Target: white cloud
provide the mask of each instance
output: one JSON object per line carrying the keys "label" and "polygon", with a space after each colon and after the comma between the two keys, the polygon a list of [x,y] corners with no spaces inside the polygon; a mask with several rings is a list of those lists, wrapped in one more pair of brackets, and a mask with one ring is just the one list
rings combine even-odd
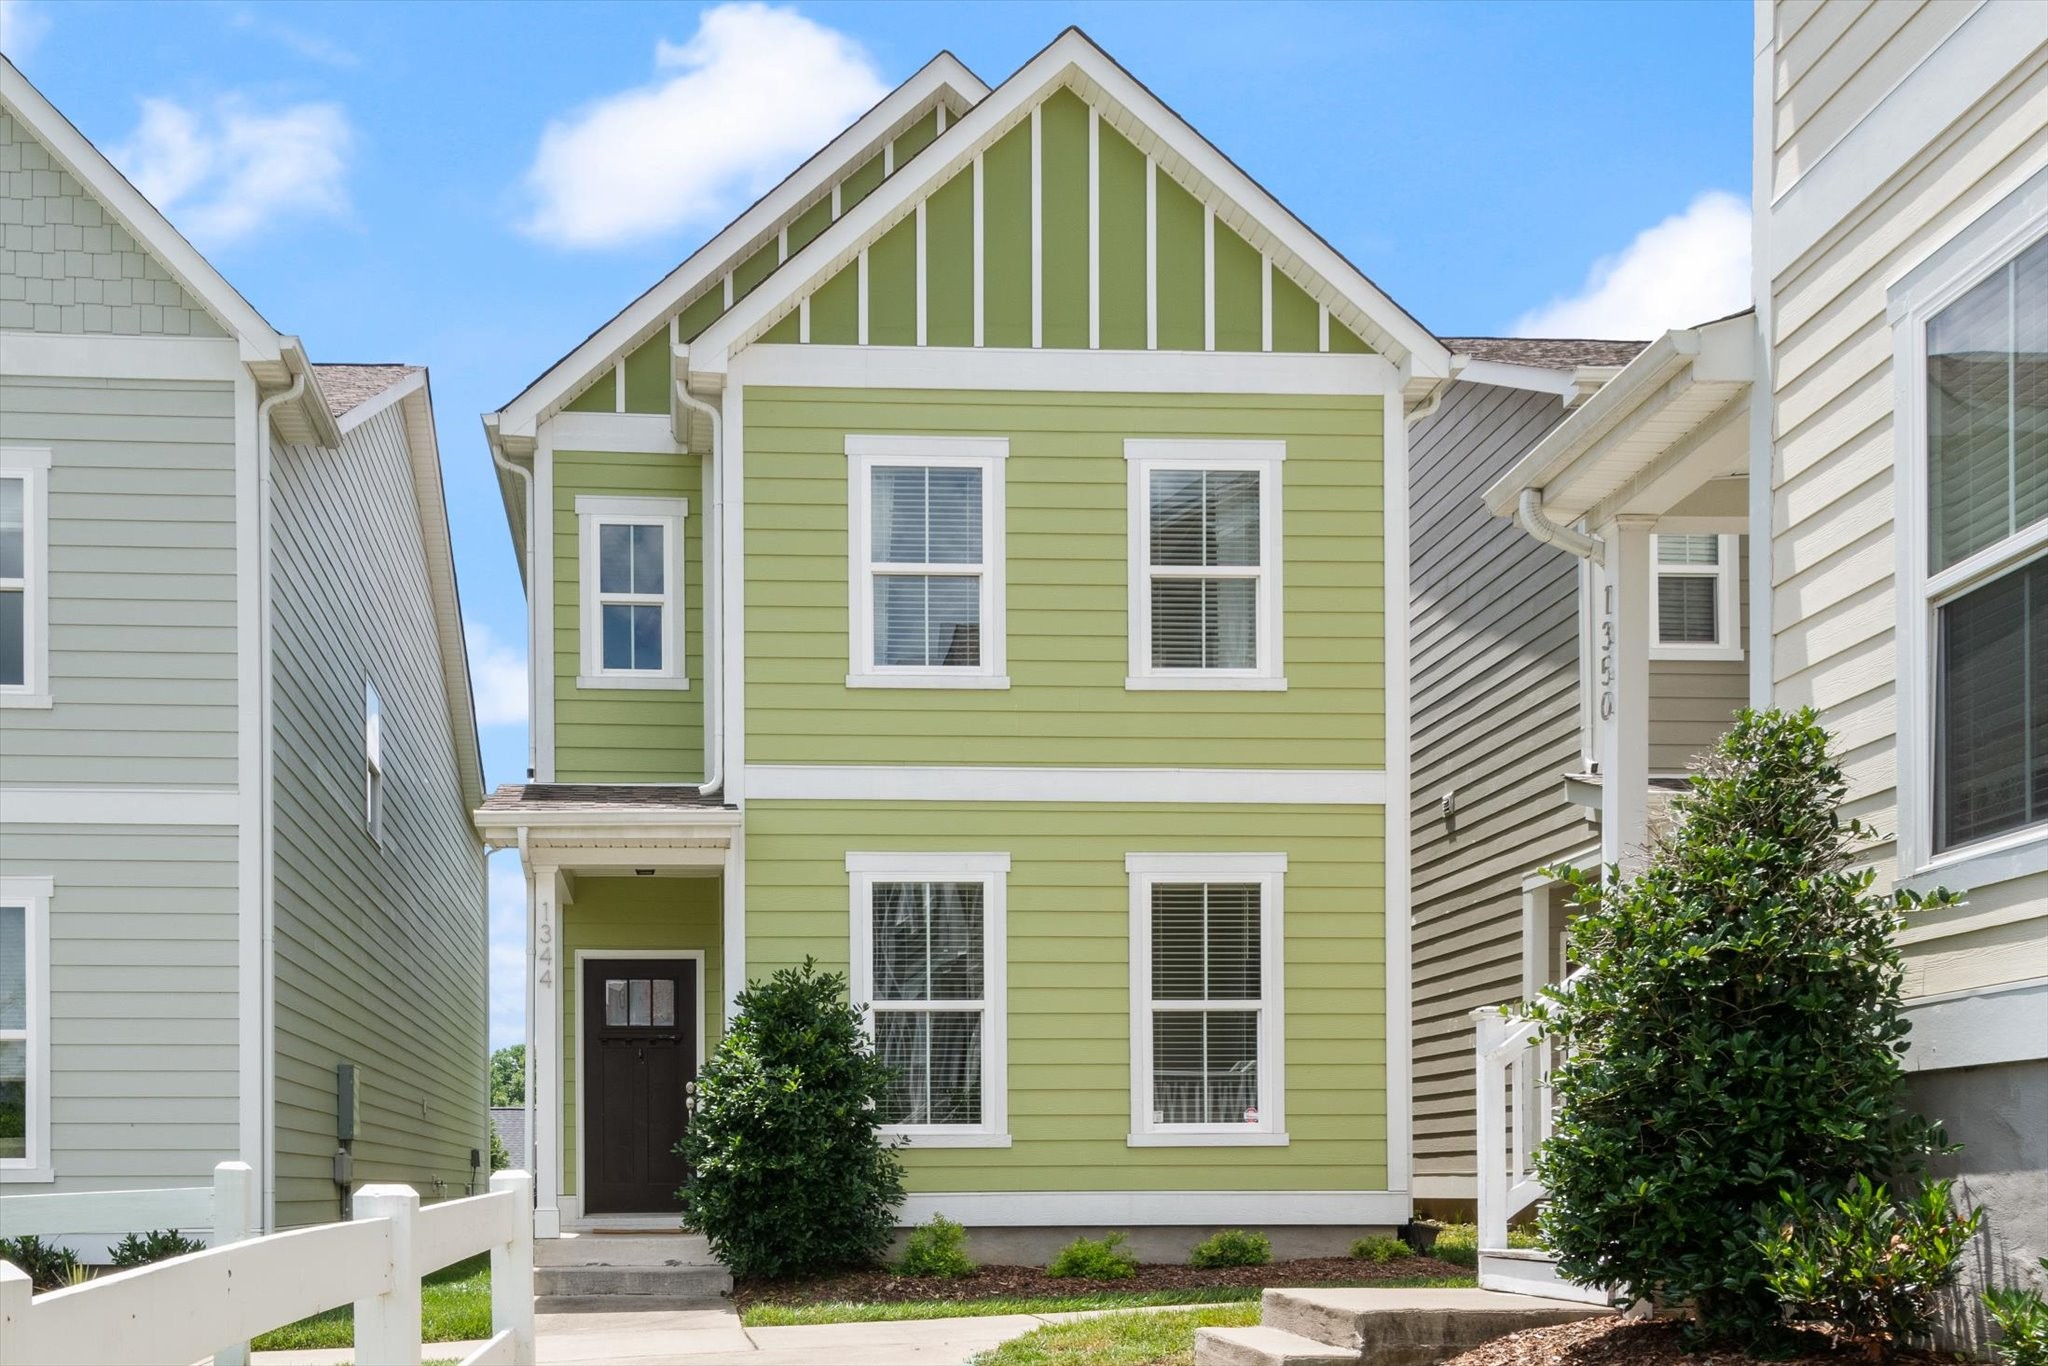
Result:
{"label": "white cloud", "polygon": [[277,43],[306,60],[341,69],[351,69],[360,65],[360,59],[355,53],[323,35],[289,25],[247,9],[240,9],[231,13],[228,21],[231,28],[250,32]]}
{"label": "white cloud", "polygon": [[535,238],[564,247],[600,247],[640,240],[693,225],[723,223],[888,92],[873,61],[852,38],[791,11],[756,3],[726,3],[703,12],[696,33],[680,47],[662,40],[656,48],[657,81],[602,98],[546,125],[525,180],[534,207],[522,227]]}
{"label": "white cloud", "polygon": [[0,0],[0,50],[18,64],[29,56],[49,30],[50,21],[44,5],[26,0]]}
{"label": "white cloud", "polygon": [[482,726],[523,725],[528,717],[528,686],[526,662],[523,652],[511,643],[500,640],[490,628],[481,622],[466,621],[465,628],[474,702],[478,724]]}
{"label": "white cloud", "polygon": [[1623,251],[1595,262],[1581,291],[1525,314],[1512,325],[1515,336],[1652,339],[1669,329],[1693,326],[1743,309],[1751,302],[1751,220],[1747,201],[1721,190],[1700,194],[1686,210],[1642,231]]}
{"label": "white cloud", "polygon": [[490,943],[489,959],[490,1047],[494,1049],[524,1041],[526,900],[525,882],[516,851],[503,851],[491,856],[489,866]]}
{"label": "white cloud", "polygon": [[137,129],[111,156],[143,193],[199,243],[213,245],[246,238],[278,219],[344,215],[350,208],[344,182],[355,135],[343,108],[333,103],[305,103],[269,111],[257,110],[241,97],[228,96],[205,108],[188,107],[167,99],[144,99]]}

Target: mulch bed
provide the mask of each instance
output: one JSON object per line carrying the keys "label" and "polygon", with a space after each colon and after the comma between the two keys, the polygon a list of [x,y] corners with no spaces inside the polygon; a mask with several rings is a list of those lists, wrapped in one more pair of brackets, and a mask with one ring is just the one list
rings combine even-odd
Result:
{"label": "mulch bed", "polygon": [[934,1300],[973,1300],[1013,1297],[1062,1297],[1108,1292],[1173,1290],[1212,1287],[1302,1287],[1472,1275],[1471,1270],[1429,1257],[1416,1256],[1379,1264],[1345,1257],[1295,1259],[1262,1266],[1197,1268],[1181,1265],[1140,1265],[1134,1277],[1112,1280],[1049,1277],[1042,1267],[989,1265],[968,1276],[956,1278],[902,1276],[886,1270],[848,1272],[797,1281],[743,1281],[735,1286],[731,1298],[741,1309],[753,1304],[801,1304],[842,1301],[871,1303]]}
{"label": "mulch bed", "polygon": [[[1809,1334],[1813,1349],[1799,1355],[1764,1360],[1741,1352],[1690,1352],[1681,1340],[1679,1323],[1673,1320],[1632,1321],[1616,1318],[1601,1318],[1523,1331],[1499,1338],[1451,1359],[1442,1366],[1849,1366],[1869,1360],[1859,1349],[1840,1347],[1819,1334]],[[1899,1354],[1890,1359],[1905,1366],[1929,1366],[1933,1363],[1953,1363],[1963,1358],[1913,1351]]]}

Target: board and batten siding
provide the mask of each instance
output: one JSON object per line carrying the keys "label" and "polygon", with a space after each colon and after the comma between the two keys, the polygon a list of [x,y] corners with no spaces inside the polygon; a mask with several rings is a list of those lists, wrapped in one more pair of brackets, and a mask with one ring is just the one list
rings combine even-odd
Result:
{"label": "board and batten siding", "polygon": [[[284,1227],[338,1217],[330,1160],[336,1147],[336,1065],[348,1061],[362,1068],[363,1127],[354,1147],[357,1182],[403,1182],[430,1194],[461,1195],[471,1179],[470,1150],[487,1149],[487,960],[484,859],[460,787],[401,410],[396,404],[347,433],[340,448],[273,447],[272,544],[277,1222]],[[384,803],[381,846],[365,823],[365,684],[374,684],[381,700]]]}
{"label": "board and batten siding", "polygon": [[[1378,397],[863,390],[750,386],[745,390],[747,755],[750,762],[1077,765],[1379,769],[1385,756],[1382,402]],[[849,689],[848,434],[997,436],[1007,438],[1007,690]],[[1127,437],[1173,437],[1284,440],[1282,653],[1287,691],[1129,691]]]}
{"label": "board and batten siding", "polygon": [[236,602],[234,388],[226,383],[0,377],[0,443],[50,449],[48,509],[50,709],[10,709],[0,730],[0,767],[9,785],[233,787],[237,779]]}
{"label": "board and batten siding", "polygon": [[[1518,999],[1522,991],[1521,880],[1540,867],[1598,843],[1598,824],[1566,799],[1561,776],[1579,766],[1579,575],[1575,558],[1531,539],[1511,521],[1491,515],[1481,498],[1488,487],[1567,413],[1557,395],[1460,382],[1411,436],[1411,561],[1413,716],[1413,886],[1414,1154],[1419,1196],[1470,1200],[1474,1168],[1474,1036],[1469,1011]],[[1455,816],[1447,822],[1440,803],[1452,792]]]}
{"label": "board and batten siding", "polygon": [[[845,855],[853,851],[1007,852],[1007,1075],[1011,1148],[944,1149],[911,1145],[902,1153],[910,1191],[1383,1190],[1388,1186],[1383,812],[1369,807],[1014,803],[795,802],[755,800],[747,805],[747,974],[759,978],[812,956],[834,972],[849,965],[850,895]],[[1289,860],[1284,882],[1285,1147],[1130,1147],[1130,893],[1124,858],[1131,852],[1284,852]]]}

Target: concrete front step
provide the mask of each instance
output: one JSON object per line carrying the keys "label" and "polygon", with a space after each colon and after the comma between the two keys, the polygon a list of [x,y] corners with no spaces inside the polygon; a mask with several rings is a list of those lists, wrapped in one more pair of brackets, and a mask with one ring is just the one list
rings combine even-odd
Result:
{"label": "concrete front step", "polygon": [[[1296,1338],[1354,1354],[1344,1360],[1367,1366],[1427,1366],[1514,1331],[1612,1314],[1611,1308],[1477,1289],[1354,1289],[1314,1290],[1272,1289],[1262,1296],[1262,1327]],[[1196,1366],[1238,1366],[1250,1359],[1216,1355],[1232,1349],[1227,1340],[1205,1349],[1198,1336]]]}
{"label": "concrete front step", "polygon": [[660,1233],[564,1233],[561,1237],[534,1241],[536,1267],[634,1267],[719,1266],[704,1236],[673,1231]]}
{"label": "concrete front step", "polygon": [[1360,1351],[1336,1347],[1272,1327],[1261,1325],[1248,1327],[1206,1328],[1197,1329],[1195,1355],[1198,1366],[1357,1366],[1361,1359]]}
{"label": "concrete front step", "polygon": [[731,1290],[732,1278],[724,1266],[706,1266],[555,1266],[535,1268],[535,1287],[537,1295],[544,1298],[604,1296],[625,1299],[653,1298],[698,1301],[717,1298]]}

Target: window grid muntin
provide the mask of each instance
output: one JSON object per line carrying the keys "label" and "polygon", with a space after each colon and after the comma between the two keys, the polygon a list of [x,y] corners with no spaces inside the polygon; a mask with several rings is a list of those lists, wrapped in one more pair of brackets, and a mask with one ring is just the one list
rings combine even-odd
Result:
{"label": "window grid muntin", "polygon": [[[676,672],[672,610],[675,576],[668,570],[677,552],[669,540],[676,532],[674,519],[600,514],[592,518],[594,546],[598,559],[595,571],[596,628],[599,638],[595,660],[599,674],[661,676]],[[623,531],[628,535],[627,569],[630,586],[606,588],[604,550],[608,532]],[[638,588],[639,568],[638,544],[642,532],[654,532],[659,538],[660,590],[644,591]],[[651,610],[658,614],[656,662],[650,665],[638,664],[641,612]],[[629,664],[613,664],[610,653],[612,612],[615,607],[627,612]]]}
{"label": "window grid muntin", "polygon": [[[848,685],[951,686],[944,680],[960,680],[961,687],[1006,687],[1003,576],[1006,438],[849,435],[846,439],[849,498],[849,638]],[[976,471],[980,514],[976,560],[889,560],[878,545],[875,475],[876,470]],[[887,578],[972,579],[977,593],[972,628],[975,663],[883,663],[878,583]],[[943,658],[949,651],[933,651],[928,609],[924,634],[926,659]]]}
{"label": "window grid muntin", "polygon": [[[871,580],[866,668],[875,673],[986,673],[988,644],[986,636],[990,541],[989,533],[991,481],[982,461],[962,462],[880,456],[868,462],[864,491],[867,502],[868,544],[865,569]],[[933,473],[972,475],[974,486],[971,547],[963,545],[961,558],[932,557],[933,526],[931,489]],[[892,662],[884,659],[883,579],[923,581],[923,662]],[[914,472],[922,474],[919,539],[926,556],[918,559],[890,559],[878,528],[881,501],[879,490],[887,475],[891,484],[908,483],[901,477]],[[933,649],[932,585],[934,581],[973,582],[974,621],[960,624],[971,628],[974,660],[962,663],[934,662],[934,654],[951,653]],[[970,548],[976,553],[970,560],[963,552]]]}

